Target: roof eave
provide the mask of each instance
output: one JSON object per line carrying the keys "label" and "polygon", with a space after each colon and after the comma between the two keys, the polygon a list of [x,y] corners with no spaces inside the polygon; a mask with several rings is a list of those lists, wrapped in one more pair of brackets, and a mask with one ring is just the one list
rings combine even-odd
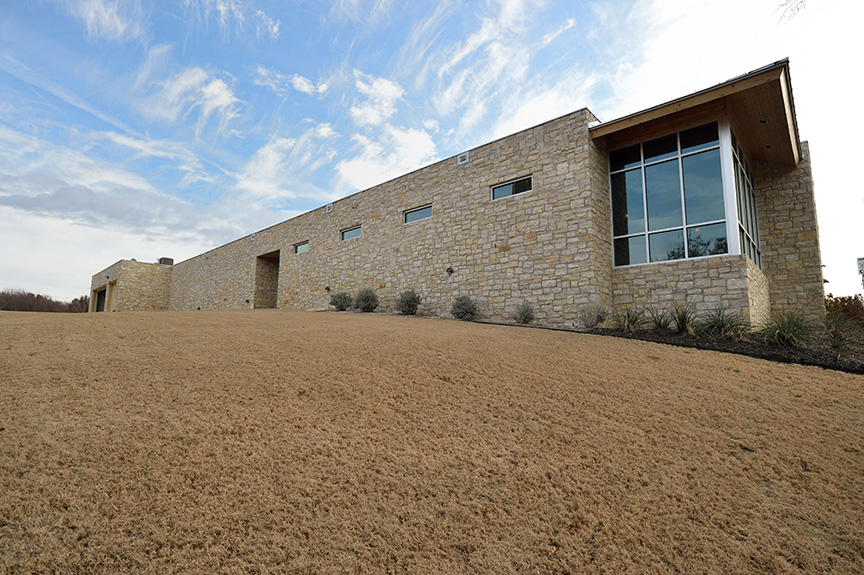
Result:
{"label": "roof eave", "polygon": [[[758,129],[745,125],[741,130],[748,130],[744,138],[752,150],[755,159],[792,165],[797,165],[800,158],[800,145],[788,68],[787,58],[712,87],[618,119],[596,125],[589,130],[592,138],[597,139],[613,135],[620,136],[652,122],[662,124],[663,119],[673,117],[686,117],[688,111],[702,110],[714,103],[731,103],[730,107],[741,112],[748,103],[748,95],[758,99],[762,104],[781,109],[776,111],[777,121],[767,128],[775,144],[770,144],[761,136],[766,133],[766,128]],[[771,102],[763,102],[766,93]],[[742,118],[748,114],[738,113]],[[767,123],[760,118],[761,125]]]}

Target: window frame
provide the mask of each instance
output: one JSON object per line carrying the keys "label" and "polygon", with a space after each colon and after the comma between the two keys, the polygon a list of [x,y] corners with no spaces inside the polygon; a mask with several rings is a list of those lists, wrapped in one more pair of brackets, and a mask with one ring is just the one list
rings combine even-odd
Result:
{"label": "window frame", "polygon": [[[490,193],[491,201],[495,201],[504,199],[519,195],[530,193],[534,191],[533,180],[533,174],[528,174],[530,175],[520,177],[490,186]],[[514,192],[504,196],[495,197],[495,190],[503,187],[521,182],[526,180],[530,181],[530,189],[518,192]]]}
{"label": "window frame", "polygon": [[[402,220],[405,225],[432,218],[433,213],[432,208],[433,204],[432,203],[424,205],[403,211],[403,216]],[[429,216],[419,217],[410,221],[408,221],[409,214],[410,215],[427,209],[429,209]]]}
{"label": "window frame", "polygon": [[[306,241],[300,242],[293,245],[293,254],[298,255],[309,252],[309,242],[307,239]],[[299,249],[305,247],[302,251],[298,251]]]}
{"label": "window frame", "polygon": [[734,200],[732,211],[737,215],[734,230],[735,236],[739,243],[739,253],[746,255],[759,269],[763,269],[762,255],[757,206],[753,184],[754,180],[749,162],[739,140],[731,129],[730,152],[733,172]]}
{"label": "window frame", "polygon": [[[738,222],[734,208],[736,203],[734,184],[732,179],[731,130],[727,117],[680,128],[676,131],[668,134],[658,134],[610,151],[609,178],[609,190],[613,267],[619,268],[741,254],[738,239]],[[720,166],[719,172],[724,214],[725,218],[687,223],[685,176],[683,168],[684,159],[718,149]],[[681,208],[681,225],[654,229],[650,229],[646,169],[671,161],[677,162]],[[615,235],[615,200],[614,175],[637,172],[641,181],[643,230],[638,232]],[[725,225],[726,241],[726,253],[690,256],[689,230],[719,224]],[[659,234],[680,231],[683,238],[683,257],[651,261],[651,238]],[[699,145],[686,151],[682,148],[681,133],[713,123],[717,125],[718,141],[709,145]],[[643,238],[644,260],[636,263],[615,264],[617,241],[630,241],[635,238]],[[672,156],[662,155],[645,160],[644,144],[674,135],[677,143],[677,149]],[[632,147],[639,146],[639,159],[637,163],[628,162],[618,169],[612,171],[611,154]],[[627,201],[626,195],[621,201]]]}
{"label": "window frame", "polygon": [[[340,241],[345,241],[362,237],[362,223],[354,226],[340,230]],[[345,238],[346,234],[357,230],[360,232],[355,236]]]}

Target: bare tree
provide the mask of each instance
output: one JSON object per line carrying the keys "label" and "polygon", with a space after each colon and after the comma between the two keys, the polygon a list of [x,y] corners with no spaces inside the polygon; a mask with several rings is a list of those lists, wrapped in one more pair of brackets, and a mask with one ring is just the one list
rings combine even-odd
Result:
{"label": "bare tree", "polygon": [[70,302],[59,302],[48,296],[17,289],[2,289],[0,293],[0,310],[7,311],[63,312],[81,313],[89,310],[89,296],[84,295],[74,299]]}
{"label": "bare tree", "polygon": [[784,24],[788,22],[798,14],[798,13],[805,8],[806,0],[785,0],[777,7],[777,11],[781,11],[781,15],[779,21]]}

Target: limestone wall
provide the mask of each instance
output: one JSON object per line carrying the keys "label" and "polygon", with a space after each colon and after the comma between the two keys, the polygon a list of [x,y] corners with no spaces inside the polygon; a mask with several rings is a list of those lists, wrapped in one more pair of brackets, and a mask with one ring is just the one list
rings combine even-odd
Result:
{"label": "limestone wall", "polygon": [[[614,268],[612,274],[613,307],[616,312],[631,309],[653,309],[657,311],[691,303],[695,305],[698,312],[705,312],[722,305],[733,311],[739,312],[745,321],[753,321],[750,287],[748,280],[749,260],[745,255],[726,255]],[[753,296],[757,307],[760,303],[757,291]]]}
{"label": "limestone wall", "polygon": [[802,142],[802,159],[796,168],[774,164],[756,163],[753,167],[755,180],[754,191],[756,198],[764,272],[769,284],[771,312],[798,311],[817,319],[824,316],[824,290],[818,234],[818,227],[808,144]]}
{"label": "limestone wall", "polygon": [[[745,320],[756,326],[778,311],[804,309],[817,316],[822,308],[822,275],[807,145],[803,161],[796,169],[757,163],[754,172],[764,269],[760,271],[745,255],[731,255],[618,268],[613,267],[607,156],[603,141],[593,142],[586,126],[595,119],[589,111],[582,110],[469,151],[467,163],[449,158],[222,246],[170,267],[123,260],[93,277],[93,291],[107,284],[111,309],[209,310],[271,307],[305,309],[327,309],[331,294],[371,287],[378,293],[382,311],[393,310],[399,293],[412,288],[423,297],[420,313],[447,317],[454,297],[465,294],[477,301],[482,318],[508,321],[523,300],[530,302],[539,324],[573,326],[583,310],[600,304],[615,312],[634,307],[659,309],[693,302],[701,312],[722,304],[741,313]],[[532,191],[492,200],[492,186],[531,176]],[[404,212],[429,204],[432,217],[404,224]],[[360,237],[343,240],[340,232],[359,225]],[[308,252],[295,253],[294,245],[308,242]],[[101,276],[112,276],[114,286]]]}
{"label": "limestone wall", "polygon": [[121,266],[124,260],[121,260],[92,276],[91,283],[90,312],[96,311],[98,292],[104,289],[106,292],[104,307],[104,311],[116,311],[117,299],[117,292],[116,283],[120,276]]}
{"label": "limestone wall", "polygon": [[122,260],[96,274],[91,278],[91,304],[90,311],[95,311],[96,301],[96,293],[103,288],[107,290],[105,311],[161,311],[169,309],[171,266],[139,262],[128,260]]}
{"label": "limestone wall", "polygon": [[759,327],[764,325],[770,317],[771,312],[769,282],[764,274],[753,261],[745,257],[747,268],[746,273],[748,281],[749,316],[747,320],[754,327]]}
{"label": "limestone wall", "polygon": [[[446,316],[454,297],[464,294],[476,299],[484,318],[508,319],[524,299],[530,301],[541,323],[562,324],[582,302],[610,299],[608,279],[611,262],[605,152],[597,148],[587,133],[587,123],[595,119],[586,109],[469,151],[469,162],[459,165],[453,157],[333,203],[330,211],[323,207],[175,265],[172,282],[171,309],[216,309],[253,307],[261,273],[257,257],[279,250],[278,307],[307,309],[327,307],[331,293],[375,288],[385,310],[392,309],[399,292],[412,288],[423,297],[420,312]],[[491,199],[491,186],[528,176],[533,178],[533,191],[495,200]],[[404,211],[432,204],[432,218],[403,224]],[[360,224],[361,237],[342,241],[339,232]],[[293,245],[309,241],[309,251],[295,255]]]}

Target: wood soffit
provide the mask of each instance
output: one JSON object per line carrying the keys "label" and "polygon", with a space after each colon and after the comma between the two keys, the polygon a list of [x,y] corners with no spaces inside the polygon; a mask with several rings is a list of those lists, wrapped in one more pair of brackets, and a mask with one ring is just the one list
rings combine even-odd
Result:
{"label": "wood soffit", "polygon": [[751,160],[796,166],[800,158],[800,147],[788,71],[788,59],[776,63],[733,79],[719,85],[619,119],[597,125],[589,129],[593,139],[605,138],[607,150],[611,150],[704,123],[727,115],[737,137]]}

